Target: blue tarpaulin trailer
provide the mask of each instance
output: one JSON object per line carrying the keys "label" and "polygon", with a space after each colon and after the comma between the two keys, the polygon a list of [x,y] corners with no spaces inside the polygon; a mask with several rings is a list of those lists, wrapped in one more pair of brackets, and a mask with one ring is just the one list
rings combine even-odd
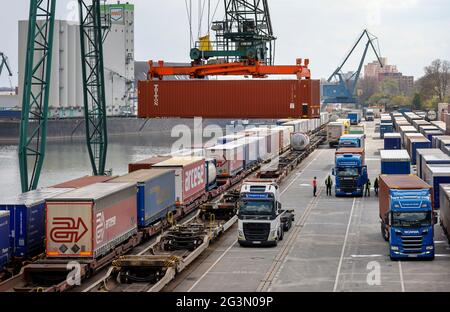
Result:
{"label": "blue tarpaulin trailer", "polygon": [[0,271],[9,263],[10,253],[10,212],[8,211],[0,211]]}
{"label": "blue tarpaulin trailer", "polygon": [[52,197],[71,191],[72,189],[46,188],[25,193],[11,198],[0,201],[0,210],[10,212],[10,243],[12,256],[23,258],[39,253],[44,250],[45,230],[45,200]]}

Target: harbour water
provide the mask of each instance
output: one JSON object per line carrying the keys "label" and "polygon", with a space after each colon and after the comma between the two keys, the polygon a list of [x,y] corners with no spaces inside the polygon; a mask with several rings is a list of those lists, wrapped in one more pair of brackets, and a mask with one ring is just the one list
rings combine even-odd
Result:
{"label": "harbour water", "polygon": [[[92,171],[86,146],[84,139],[74,139],[65,141],[51,142],[47,142],[46,157],[39,184],[40,188],[49,186],[86,175],[90,175]],[[127,173],[128,163],[150,157],[156,155],[170,153],[172,145],[177,139],[171,137],[170,133],[159,134],[157,133],[148,133],[143,135],[132,135],[111,137],[109,141],[107,161],[106,169],[113,169],[113,175],[118,175]],[[19,165],[17,149],[17,145],[0,145],[0,199],[21,193],[20,180]]]}

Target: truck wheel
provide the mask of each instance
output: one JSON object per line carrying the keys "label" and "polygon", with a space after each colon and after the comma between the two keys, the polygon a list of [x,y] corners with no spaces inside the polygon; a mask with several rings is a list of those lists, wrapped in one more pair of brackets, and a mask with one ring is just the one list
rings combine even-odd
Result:
{"label": "truck wheel", "polygon": [[387,230],[385,225],[383,224],[385,223],[381,223],[381,232],[382,236],[385,241],[389,241],[389,232]]}
{"label": "truck wheel", "polygon": [[284,238],[284,230],[281,226],[280,231],[280,236],[279,240],[282,241]]}

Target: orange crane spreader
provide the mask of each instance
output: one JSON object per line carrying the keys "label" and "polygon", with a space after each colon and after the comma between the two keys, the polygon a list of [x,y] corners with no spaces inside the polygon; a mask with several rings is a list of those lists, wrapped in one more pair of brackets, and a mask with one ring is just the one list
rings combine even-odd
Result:
{"label": "orange crane spreader", "polygon": [[150,80],[156,79],[163,80],[164,76],[183,75],[188,76],[191,78],[204,78],[207,76],[228,76],[232,75],[241,76],[246,75],[251,76],[254,78],[265,78],[269,75],[296,75],[298,79],[311,79],[311,73],[308,67],[310,59],[301,60],[303,59],[296,59],[296,65],[264,65],[261,61],[249,62],[247,61],[239,62],[216,64],[198,65],[169,67],[164,65],[164,61],[159,61],[157,66],[155,66],[153,61],[149,61],[149,70],[148,75]]}

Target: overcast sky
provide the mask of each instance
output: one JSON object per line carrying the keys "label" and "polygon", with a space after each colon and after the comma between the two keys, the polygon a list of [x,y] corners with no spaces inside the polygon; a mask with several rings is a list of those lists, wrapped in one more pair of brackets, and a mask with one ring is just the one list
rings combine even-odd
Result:
{"label": "overcast sky", "polygon": [[[341,61],[363,29],[367,28],[378,37],[382,55],[388,57],[390,63],[398,65],[400,71],[407,75],[422,76],[423,68],[436,58],[450,59],[450,1],[446,0],[316,0],[312,1],[300,0],[269,0],[274,31],[277,39],[276,63],[281,64],[294,64],[296,58],[309,58],[314,79],[329,76]],[[133,0],[136,7],[135,36],[136,60],[161,59],[168,61],[189,61],[189,27],[184,0]],[[1,12],[0,27],[0,35],[2,39],[0,49],[8,55],[13,71],[17,72],[18,20],[28,18],[28,0],[8,1],[8,9]],[[58,0],[58,19],[76,19],[76,0]],[[211,0],[212,9],[220,1],[215,19],[223,19],[223,0]],[[345,70],[354,70],[362,51],[359,53]],[[8,79],[3,76],[0,80],[0,86],[9,86]],[[369,53],[369,60],[374,59],[374,53]],[[16,73],[12,83],[17,84]],[[198,0],[191,0],[195,5]]]}

